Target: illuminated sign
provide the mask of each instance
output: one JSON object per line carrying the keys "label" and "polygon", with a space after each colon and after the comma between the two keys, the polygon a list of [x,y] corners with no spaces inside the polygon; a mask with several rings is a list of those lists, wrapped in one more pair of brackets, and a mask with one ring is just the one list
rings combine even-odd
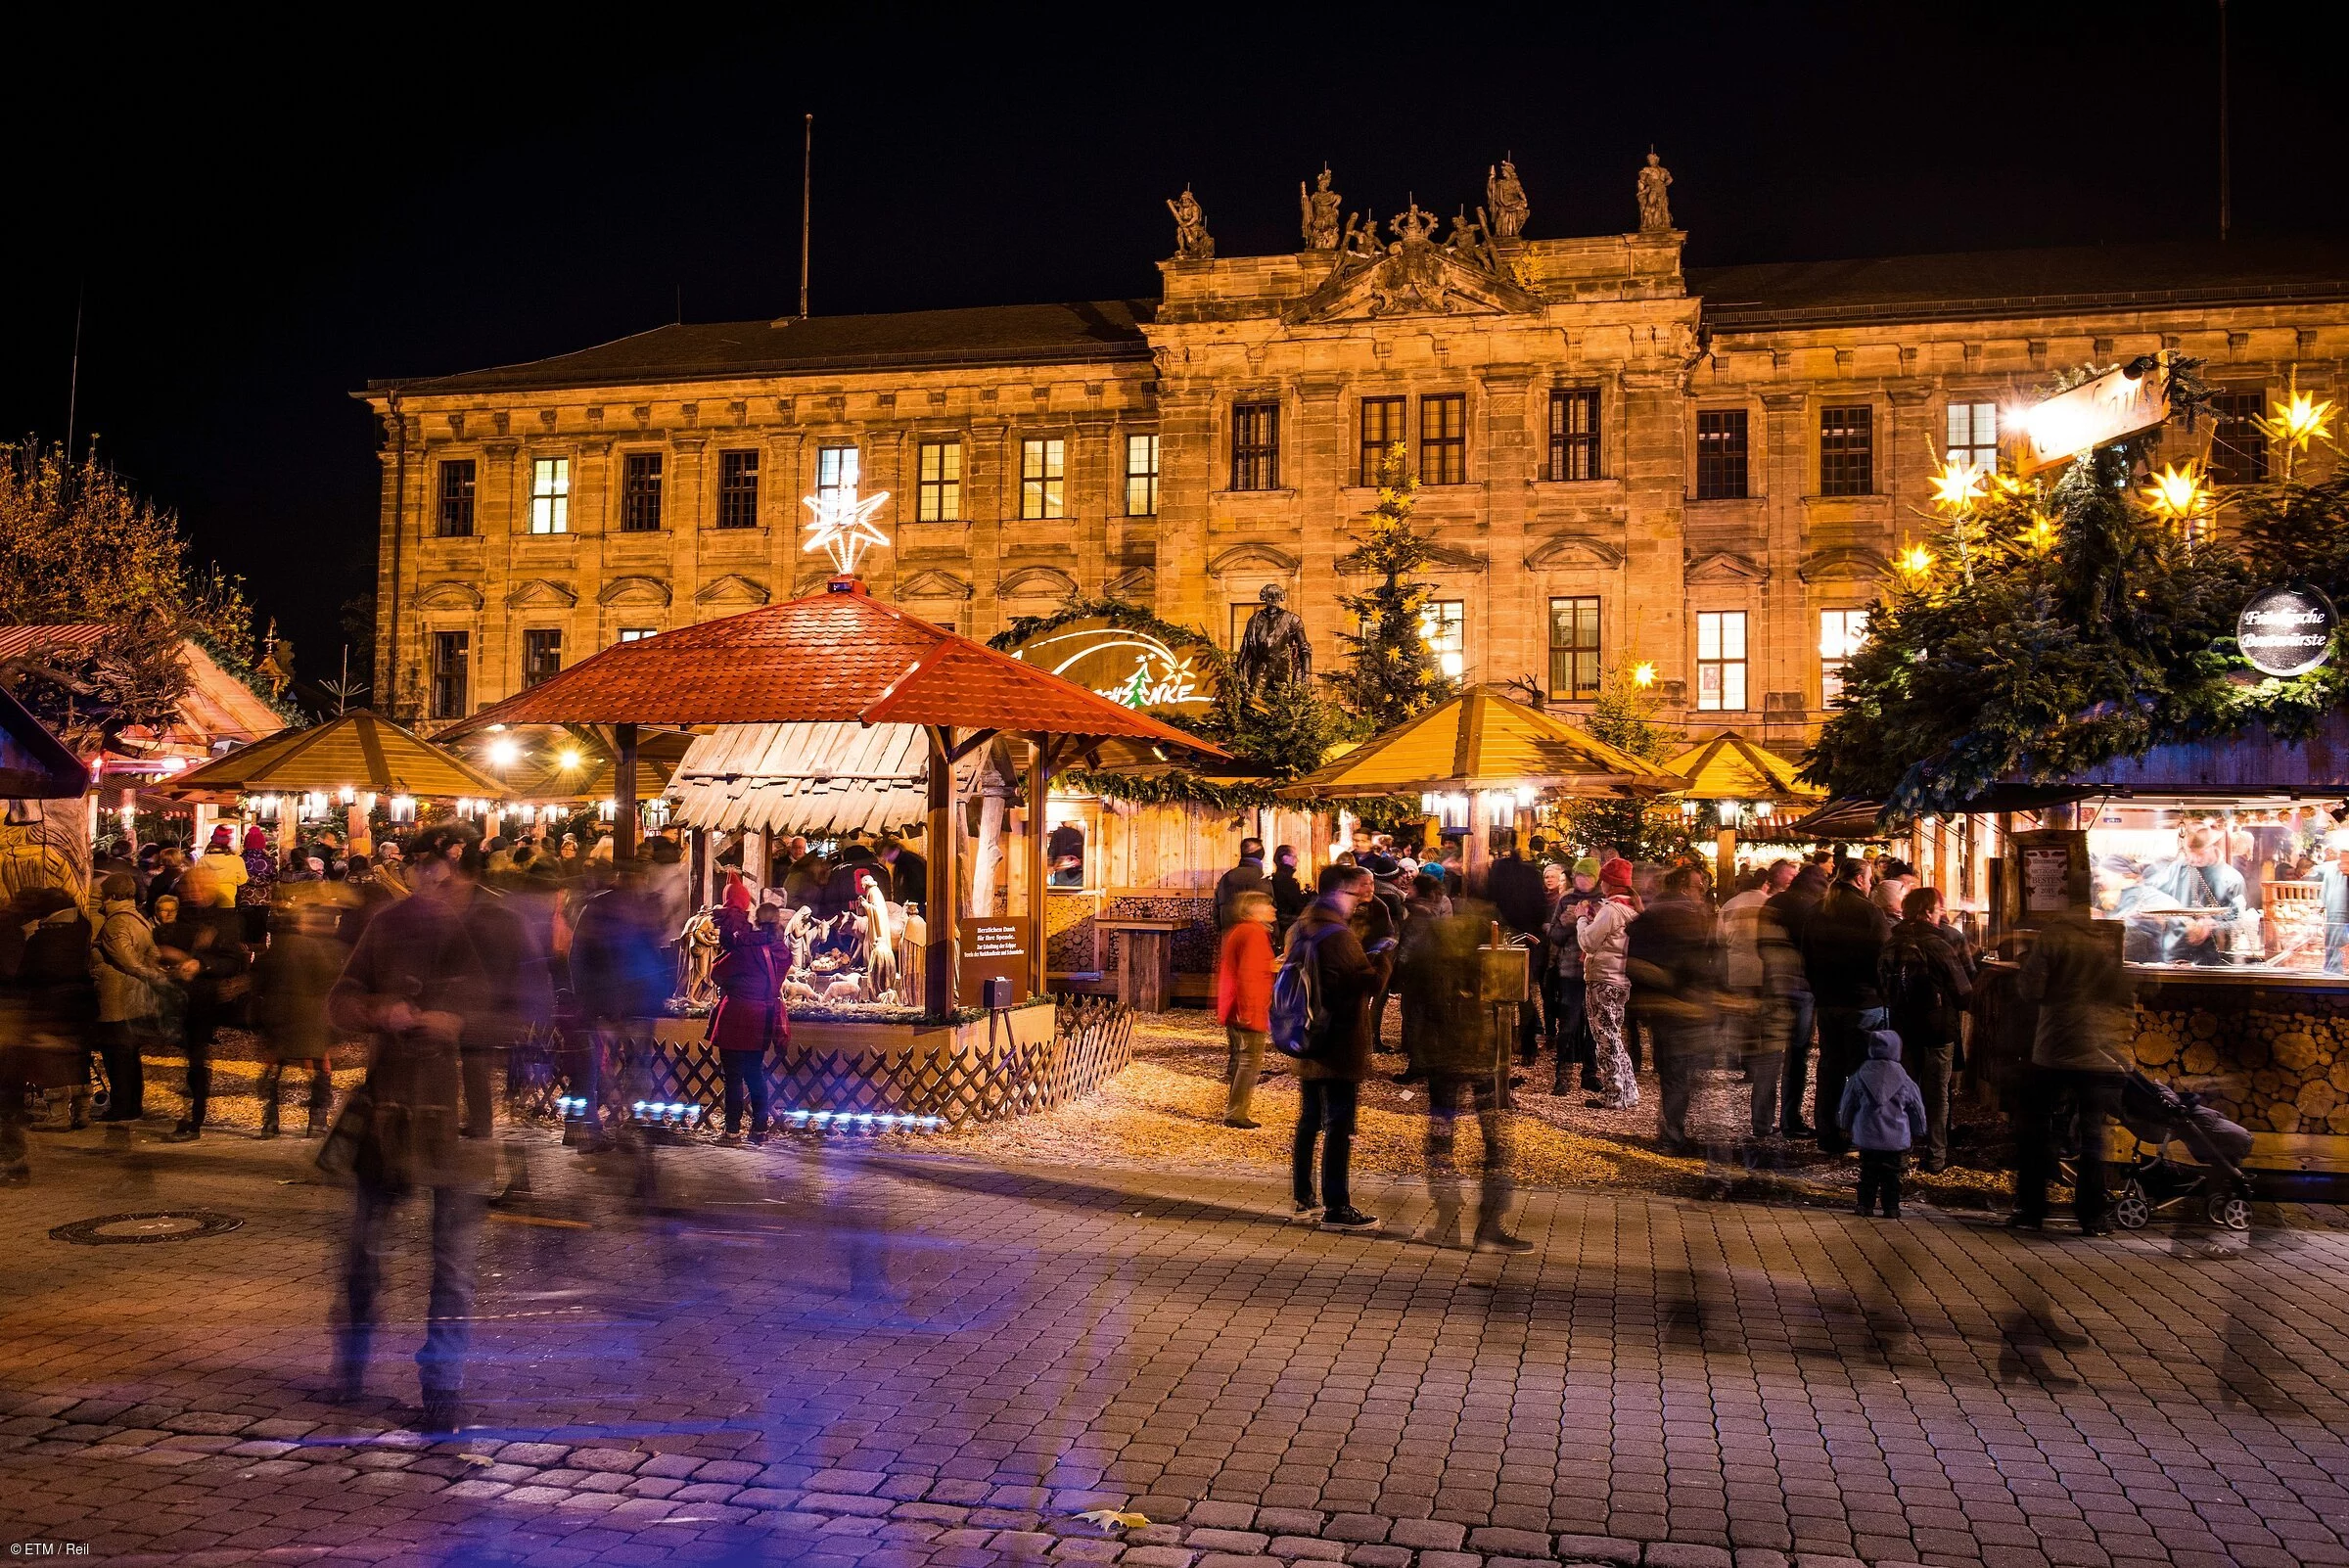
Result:
{"label": "illuminated sign", "polygon": [[2121,366],[2023,410],[2018,419],[2022,434],[2016,456],[2016,472],[2027,475],[2070,461],[2083,453],[2158,426],[2169,417],[2167,352],[2152,366],[2133,376],[2130,366]]}
{"label": "illuminated sign", "polygon": [[1197,653],[1177,652],[1154,634],[1116,625],[1101,620],[1088,620],[1037,634],[1011,651],[1014,656],[1076,682],[1118,704],[1137,710],[1204,714],[1212,707],[1217,695],[1216,677]]}
{"label": "illuminated sign", "polygon": [[2292,583],[2261,589],[2238,614],[2236,640],[2245,660],[2263,673],[2280,677],[2302,675],[2327,664],[2338,623],[2335,608],[2323,590],[2306,583]]}

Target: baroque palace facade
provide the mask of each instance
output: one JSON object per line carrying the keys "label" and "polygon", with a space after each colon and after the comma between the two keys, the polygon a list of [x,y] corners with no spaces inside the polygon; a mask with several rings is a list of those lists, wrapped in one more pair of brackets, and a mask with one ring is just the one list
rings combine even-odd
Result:
{"label": "baroque palace facade", "polygon": [[1558,703],[1586,703],[1619,661],[1653,662],[1670,719],[1799,745],[1834,697],[1837,663],[1925,505],[1927,476],[1949,451],[1995,456],[1999,414],[2064,370],[2170,349],[2200,357],[2222,399],[2196,438],[2222,482],[2264,477],[2269,454],[2248,421],[2287,381],[2336,396],[2349,345],[2349,264],[2311,247],[2167,245],[1688,269],[1651,159],[1634,233],[1527,240],[1523,192],[1504,164],[1474,223],[1419,212],[1339,226],[1334,192],[1305,197],[1301,253],[1219,259],[1188,191],[1159,299],[668,327],[533,363],[369,387],[384,434],[377,661],[401,717],[444,722],[619,641],[816,589],[831,566],[801,548],[808,497],[847,487],[890,492],[875,520],[893,539],[861,568],[873,589],[930,620],[981,637],[1076,595],[1116,594],[1230,642],[1267,585],[1285,588],[1325,669],[1343,655],[1340,594],[1363,585],[1349,560],[1384,450],[1401,441],[1420,481],[1417,521],[1434,535],[1432,640],[1465,680],[1537,679]]}

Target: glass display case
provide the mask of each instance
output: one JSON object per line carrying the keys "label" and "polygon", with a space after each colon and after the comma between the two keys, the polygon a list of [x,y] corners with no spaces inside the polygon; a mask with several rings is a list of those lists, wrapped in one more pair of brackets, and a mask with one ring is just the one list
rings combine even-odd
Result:
{"label": "glass display case", "polygon": [[2311,978],[2343,976],[2349,959],[2349,805],[2248,794],[2230,798],[2130,796],[2084,804],[2096,916],[2125,923],[2124,957],[2134,967],[2170,971],[2283,974]]}

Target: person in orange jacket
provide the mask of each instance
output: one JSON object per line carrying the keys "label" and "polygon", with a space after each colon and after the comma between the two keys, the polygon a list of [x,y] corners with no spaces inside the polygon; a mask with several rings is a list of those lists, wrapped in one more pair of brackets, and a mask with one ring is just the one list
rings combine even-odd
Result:
{"label": "person in orange jacket", "polygon": [[1269,1029],[1269,1013],[1275,959],[1270,939],[1275,909],[1270,898],[1260,891],[1244,891],[1231,902],[1232,920],[1221,941],[1218,966],[1217,1017],[1225,1025],[1228,1049],[1226,1126],[1252,1130],[1260,1126],[1250,1116],[1252,1095],[1262,1069]]}

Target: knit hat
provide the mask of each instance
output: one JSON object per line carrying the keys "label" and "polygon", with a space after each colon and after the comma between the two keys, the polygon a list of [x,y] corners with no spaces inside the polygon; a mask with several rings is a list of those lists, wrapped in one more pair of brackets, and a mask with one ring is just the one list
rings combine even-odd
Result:
{"label": "knit hat", "polygon": [[1628,860],[1618,857],[1608,860],[1600,870],[1600,879],[1603,886],[1610,890],[1630,891],[1634,885],[1634,867]]}
{"label": "knit hat", "polygon": [[1602,869],[1600,861],[1594,856],[1584,855],[1572,863],[1571,874],[1578,876],[1587,876],[1595,879],[1600,876]]}

